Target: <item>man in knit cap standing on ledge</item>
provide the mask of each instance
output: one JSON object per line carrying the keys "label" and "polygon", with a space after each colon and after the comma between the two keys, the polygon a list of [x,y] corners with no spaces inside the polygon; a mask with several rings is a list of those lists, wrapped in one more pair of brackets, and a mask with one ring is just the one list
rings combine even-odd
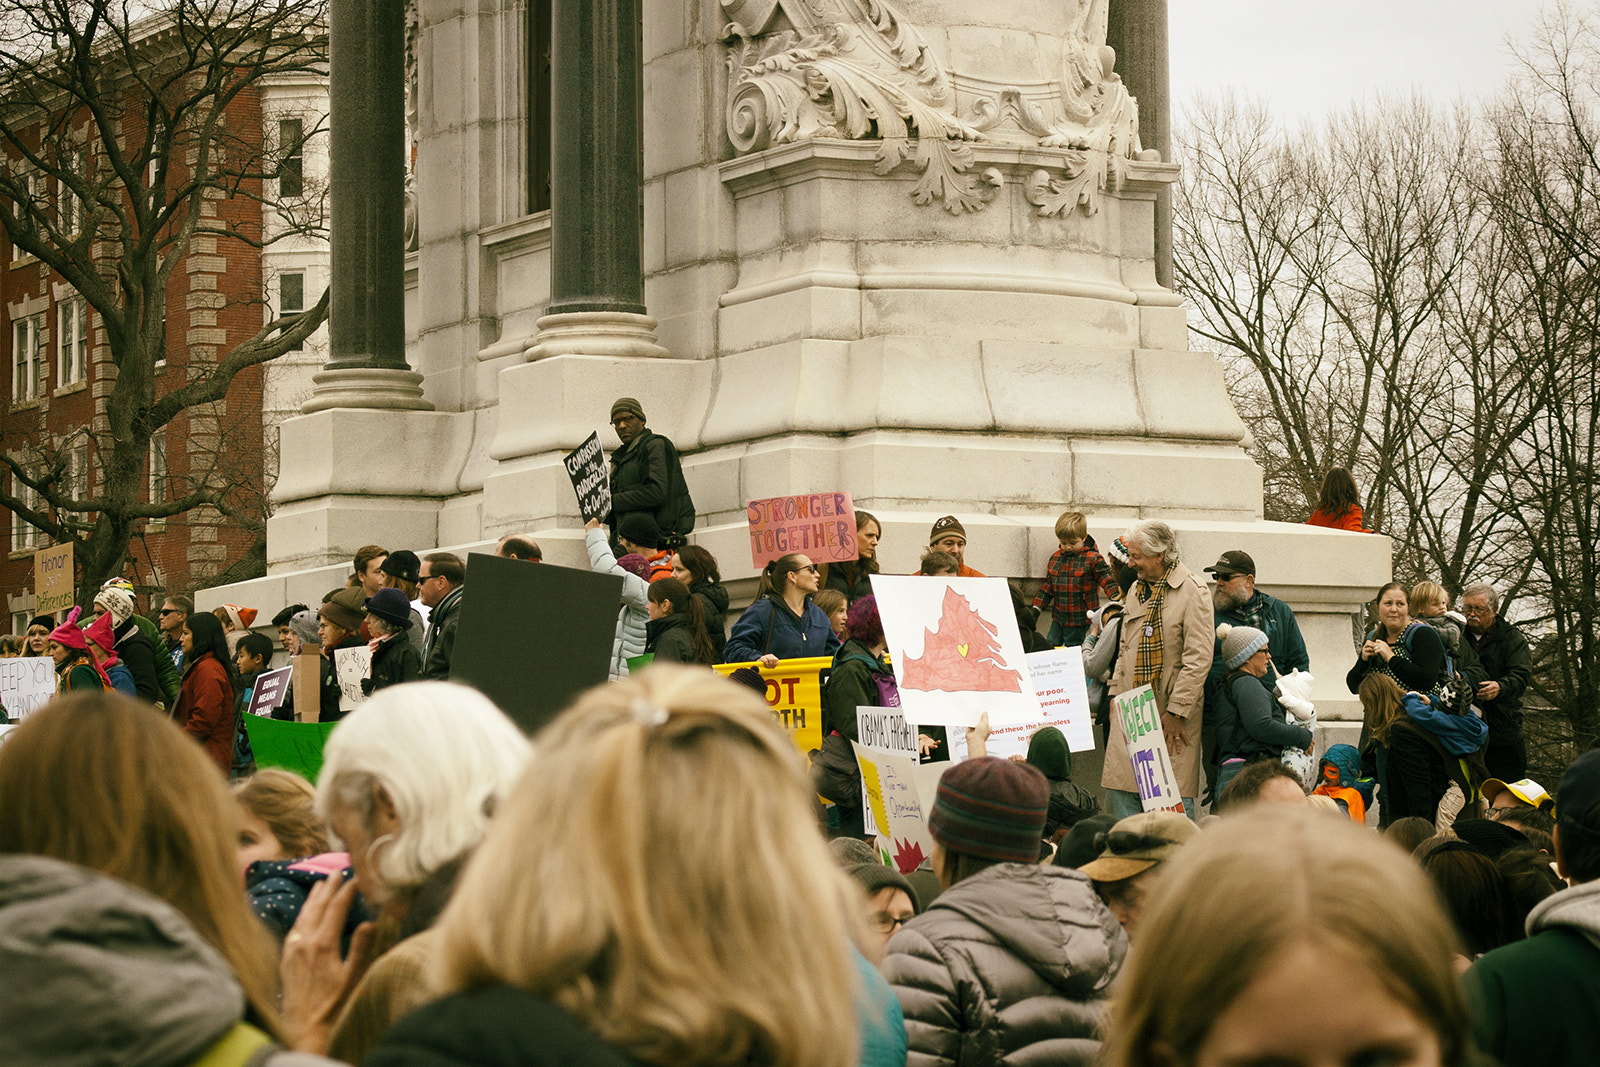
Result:
{"label": "man in knit cap standing on ledge", "polygon": [[607,520],[614,544],[623,519],[630,513],[643,513],[649,516],[666,538],[683,537],[694,528],[695,509],[684,478],[678,452],[670,440],[647,429],[645,414],[638,400],[624,396],[613,403],[610,421],[622,445],[611,454],[610,485],[613,511]]}
{"label": "man in knit cap standing on ledge", "polygon": [[910,920],[890,939],[883,968],[901,1004],[909,1037],[908,1067],[942,1064],[978,1067],[1021,1061],[1093,1065],[1099,1054],[1098,1029],[1110,987],[1128,950],[1126,936],[1082,872],[1038,864],[1050,790],[1044,774],[1027,764],[983,756],[955,765],[942,775],[928,823],[934,843],[932,862],[944,891],[926,911]]}

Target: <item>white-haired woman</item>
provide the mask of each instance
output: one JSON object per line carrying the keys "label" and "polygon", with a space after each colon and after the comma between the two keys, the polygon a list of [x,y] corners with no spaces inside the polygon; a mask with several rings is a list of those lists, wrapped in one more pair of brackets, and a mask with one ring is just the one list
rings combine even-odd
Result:
{"label": "white-haired woman", "polygon": [[[519,777],[531,749],[524,735],[493,703],[473,689],[446,682],[419,682],[383,690],[345,717],[329,738],[317,787],[317,810],[350,855],[355,877],[346,883],[333,877],[314,888],[285,942],[283,959],[284,1023],[297,1048],[357,1064],[392,1022],[430,998],[427,974],[438,941],[429,928],[449,896],[462,863],[486,834],[494,808]],[[378,914],[378,922],[358,927],[345,957],[340,950],[350,908],[357,891]],[[375,944],[381,953],[368,970]]]}
{"label": "white-haired woman", "polygon": [[810,812],[812,794],[800,758],[761,700],[707,671],[655,665],[623,682],[592,690],[540,735],[538,750],[467,871],[439,926],[442,997],[392,1029],[365,1064],[384,1067],[420,1062],[531,1067],[569,1063],[842,1067],[905,1059],[903,1028],[892,1056],[871,1059],[882,1030],[868,1025],[858,1059],[858,1013],[880,1024],[897,1010],[883,980],[852,948],[861,894],[831,860]]}

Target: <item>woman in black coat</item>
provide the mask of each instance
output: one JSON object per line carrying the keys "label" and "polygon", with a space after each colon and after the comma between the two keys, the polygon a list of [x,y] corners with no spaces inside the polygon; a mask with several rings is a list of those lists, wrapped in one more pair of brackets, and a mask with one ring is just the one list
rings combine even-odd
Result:
{"label": "woman in black coat", "polygon": [[712,663],[723,662],[723,651],[726,641],[726,614],[729,603],[727,588],[721,584],[717,561],[709,551],[697,545],[684,545],[677,550],[672,562],[672,577],[684,584],[699,603],[705,628],[713,651]]}
{"label": "woman in black coat", "polygon": [[654,656],[656,661],[709,665],[715,661],[711,643],[705,628],[699,601],[679,579],[667,578],[652,584],[649,589],[647,607],[649,618],[645,652]]}
{"label": "woman in black coat", "polygon": [[421,661],[407,634],[412,624],[410,603],[399,588],[384,588],[364,602],[368,630],[378,641],[372,655],[368,678],[362,680],[362,690],[368,695],[393,685],[419,680],[421,676]]}

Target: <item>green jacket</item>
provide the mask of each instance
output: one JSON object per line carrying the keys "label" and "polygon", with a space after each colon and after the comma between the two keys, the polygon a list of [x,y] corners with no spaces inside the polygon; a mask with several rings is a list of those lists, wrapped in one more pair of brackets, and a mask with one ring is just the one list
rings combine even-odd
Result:
{"label": "green jacket", "polygon": [[874,675],[892,674],[892,669],[878,657],[874,657],[868,648],[856,640],[848,640],[835,655],[830,676],[822,697],[824,711],[823,724],[824,735],[834,730],[850,741],[857,740],[857,708],[861,706],[879,706],[881,696]]}
{"label": "green jacket", "polygon": [[1462,978],[1471,1011],[1473,1034],[1480,1048],[1506,1067],[1585,1067],[1594,1064],[1600,1047],[1600,881],[1590,881],[1552,895],[1535,907],[1528,917],[1528,938],[1483,954]]}

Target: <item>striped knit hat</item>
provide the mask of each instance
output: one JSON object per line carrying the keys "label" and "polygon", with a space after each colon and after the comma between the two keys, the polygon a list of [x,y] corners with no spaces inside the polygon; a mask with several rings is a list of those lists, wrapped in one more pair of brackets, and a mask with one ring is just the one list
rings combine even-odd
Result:
{"label": "striped knit hat", "polygon": [[1049,785],[1044,775],[1029,764],[989,757],[957,763],[942,775],[928,822],[930,834],[948,851],[990,860],[1029,863],[1037,862],[1049,799]]}

